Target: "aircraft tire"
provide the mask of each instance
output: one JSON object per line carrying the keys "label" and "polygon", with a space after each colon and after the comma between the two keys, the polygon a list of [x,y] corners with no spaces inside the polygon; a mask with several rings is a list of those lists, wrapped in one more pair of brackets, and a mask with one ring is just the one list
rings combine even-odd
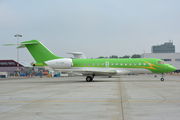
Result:
{"label": "aircraft tire", "polygon": [[90,76],[87,76],[86,79],[87,82],[90,82],[94,79]]}
{"label": "aircraft tire", "polygon": [[161,81],[164,81],[164,78],[161,78]]}

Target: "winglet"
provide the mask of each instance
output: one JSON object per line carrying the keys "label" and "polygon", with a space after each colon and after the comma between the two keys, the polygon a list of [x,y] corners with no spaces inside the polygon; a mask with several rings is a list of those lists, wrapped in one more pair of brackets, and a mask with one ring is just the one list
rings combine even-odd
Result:
{"label": "winglet", "polygon": [[84,53],[80,52],[71,52],[66,54],[70,54],[74,55],[74,59],[86,59],[86,55],[85,57]]}

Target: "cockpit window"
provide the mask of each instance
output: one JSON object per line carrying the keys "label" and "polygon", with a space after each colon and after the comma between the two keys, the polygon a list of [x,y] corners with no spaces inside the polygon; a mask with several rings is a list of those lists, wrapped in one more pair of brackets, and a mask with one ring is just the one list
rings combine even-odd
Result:
{"label": "cockpit window", "polygon": [[158,61],[158,64],[164,64],[164,61]]}

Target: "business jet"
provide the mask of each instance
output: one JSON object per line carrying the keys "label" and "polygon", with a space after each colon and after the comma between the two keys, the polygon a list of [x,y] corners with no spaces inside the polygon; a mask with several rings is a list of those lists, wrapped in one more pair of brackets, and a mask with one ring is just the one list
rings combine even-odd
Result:
{"label": "business jet", "polygon": [[[164,63],[164,61],[160,59],[152,58],[141,58],[121,59],[88,59],[83,55],[85,54],[74,52],[69,54],[73,54],[79,57],[77,58],[79,59],[73,59],[61,57],[55,55],[46,47],[40,42],[37,40],[31,40],[29,41],[21,42],[20,46],[17,48],[22,48],[26,47],[29,51],[37,63],[33,64],[35,66],[47,66],[51,68],[52,70],[64,72],[70,72],[79,73],[85,76],[86,76],[86,80],[87,82],[91,82],[95,76],[107,76],[124,75],[134,73],[134,74],[143,73],[162,73],[162,78],[159,80],[164,81],[163,74],[166,73],[172,72],[178,69],[169,64]],[[14,45],[12,44],[4,44],[7,45]]]}

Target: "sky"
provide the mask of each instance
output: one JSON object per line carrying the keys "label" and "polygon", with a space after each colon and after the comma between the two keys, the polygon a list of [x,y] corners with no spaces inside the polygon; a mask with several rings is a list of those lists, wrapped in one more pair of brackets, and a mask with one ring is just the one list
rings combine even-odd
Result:
{"label": "sky", "polygon": [[[62,57],[71,57],[73,56],[65,53],[69,52],[83,52],[87,58],[96,58],[100,56],[104,56],[108,57],[112,55],[116,55],[120,57],[127,55],[150,53],[152,45],[160,45],[167,42],[171,39],[176,48],[176,52],[180,52],[180,0],[50,0],[27,0],[29,1],[21,0],[0,0],[0,39],[1,43],[0,50],[0,59],[12,59],[17,60],[17,46],[4,46],[2,44],[17,43],[17,38],[13,35],[18,34],[23,36],[19,38],[20,42],[36,39],[40,41],[50,50],[56,55]],[[30,62],[36,62],[26,48],[19,49],[20,55],[19,59],[22,61]]]}

